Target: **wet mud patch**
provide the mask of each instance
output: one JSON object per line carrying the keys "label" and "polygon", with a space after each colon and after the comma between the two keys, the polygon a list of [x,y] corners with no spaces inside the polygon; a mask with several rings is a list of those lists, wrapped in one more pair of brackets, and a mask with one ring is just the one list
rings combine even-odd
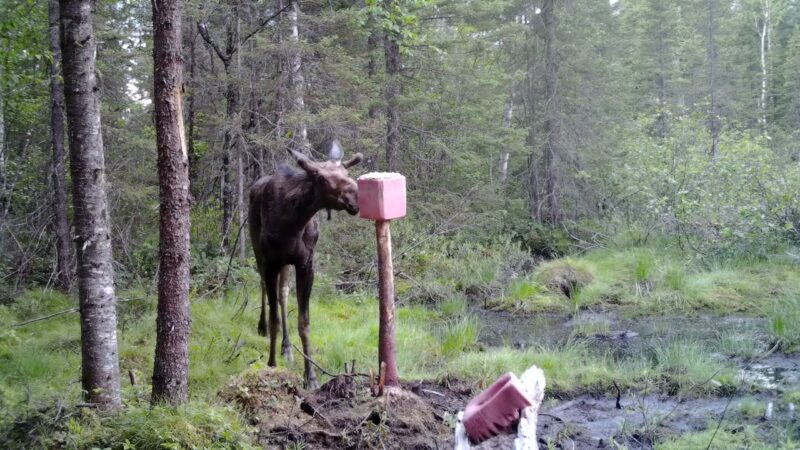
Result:
{"label": "wet mud patch", "polygon": [[[221,394],[223,399],[239,404],[258,431],[257,440],[264,448],[355,449],[385,448],[390,449],[427,449],[452,448],[455,416],[480,389],[466,381],[447,379],[438,382],[424,381],[404,382],[402,391],[378,398],[371,396],[369,381],[365,377],[341,376],[333,378],[316,391],[303,392],[299,377],[282,369],[267,369],[238,376]],[[658,394],[641,394],[627,392],[622,394],[618,409],[615,395],[595,396],[585,395],[559,400],[546,397],[539,414],[538,433],[541,448],[614,448],[617,444],[631,448],[652,448],[655,442],[670,436],[706,430],[722,417],[742,425],[755,424],[767,432],[771,424],[797,421],[795,411],[785,402],[781,402],[771,393],[722,397],[683,398]],[[513,449],[513,434],[496,437],[472,448],[478,449]],[[744,418],[740,411],[753,409],[753,404],[765,410],[771,401],[774,405],[772,418],[768,419],[761,414]]]}

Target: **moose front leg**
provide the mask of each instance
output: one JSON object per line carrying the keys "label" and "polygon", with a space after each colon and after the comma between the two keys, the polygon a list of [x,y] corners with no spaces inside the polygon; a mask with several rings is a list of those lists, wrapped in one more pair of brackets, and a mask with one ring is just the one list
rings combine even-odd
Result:
{"label": "moose front leg", "polygon": [[282,338],[281,353],[287,361],[293,361],[293,355],[288,330],[287,306],[289,294],[289,282],[290,266],[286,265],[282,269],[279,275],[278,283],[279,285],[279,301],[281,318]]}
{"label": "moose front leg", "polygon": [[278,279],[278,272],[267,271],[264,277],[264,281],[266,293],[269,305],[268,309],[269,315],[269,343],[270,349],[268,362],[268,366],[272,367],[276,367],[276,352],[277,334],[279,326],[277,285]]}
{"label": "moose front leg", "polygon": [[[310,261],[304,265],[298,265],[295,267],[296,271],[296,278],[298,302],[298,330],[302,345],[304,354],[310,357],[310,342],[309,338],[310,322],[309,312],[310,296],[314,280],[313,263]],[[316,389],[319,387],[314,370],[308,358],[304,358],[305,380],[309,389]]]}

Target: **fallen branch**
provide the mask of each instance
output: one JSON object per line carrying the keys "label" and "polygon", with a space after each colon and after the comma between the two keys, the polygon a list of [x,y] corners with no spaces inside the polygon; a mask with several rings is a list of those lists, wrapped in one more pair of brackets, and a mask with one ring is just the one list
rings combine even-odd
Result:
{"label": "fallen branch", "polygon": [[[80,311],[78,307],[74,307],[66,310],[61,311],[45,316],[40,317],[17,323],[10,325],[9,329],[10,328],[15,328],[42,321],[52,318],[71,313]],[[118,300],[118,303],[123,303],[138,300],[143,300],[144,296],[140,298],[123,299]]]}

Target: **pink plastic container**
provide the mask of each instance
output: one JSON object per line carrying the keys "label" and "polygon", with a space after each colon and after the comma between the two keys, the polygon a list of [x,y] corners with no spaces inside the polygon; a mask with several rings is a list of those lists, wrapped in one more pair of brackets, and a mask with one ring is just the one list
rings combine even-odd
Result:
{"label": "pink plastic container", "polygon": [[385,221],[404,217],[406,213],[406,181],[404,176],[396,173],[379,173],[375,172],[363,175],[357,179],[360,217],[378,221]]}
{"label": "pink plastic container", "polygon": [[521,410],[532,405],[533,401],[526,393],[520,381],[513,373],[509,372],[502,376],[491,386],[468,403],[465,409],[463,417],[463,423],[470,441],[475,444],[479,443],[508,430],[519,419]]}

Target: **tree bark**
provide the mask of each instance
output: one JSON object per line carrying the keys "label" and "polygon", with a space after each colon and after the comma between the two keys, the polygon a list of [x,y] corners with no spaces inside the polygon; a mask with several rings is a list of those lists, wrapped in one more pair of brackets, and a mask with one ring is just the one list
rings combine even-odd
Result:
{"label": "tree bark", "polygon": [[557,20],[554,9],[554,0],[545,0],[541,12],[544,23],[545,41],[545,88],[547,101],[545,111],[545,133],[547,137],[543,151],[544,155],[546,186],[546,198],[549,222],[554,225],[560,224],[562,217],[560,201],[560,185],[558,164],[562,149],[561,134],[561,125],[560,94],[558,86],[559,70],[559,62],[556,47],[556,36]]}
{"label": "tree bark", "polygon": [[64,291],[69,291],[72,280],[72,270],[71,266],[72,258],[71,243],[67,211],[64,135],[65,131],[64,91],[61,75],[60,13],[58,0],[49,0],[49,35],[52,58],[50,65],[51,111],[51,134],[53,150],[51,164],[53,187],[53,205],[55,216],[53,226],[56,237],[56,252],[57,286]]}
{"label": "tree bark", "polygon": [[158,295],[157,336],[154,364],[152,400],[154,404],[164,402],[174,405],[188,402],[188,380],[190,315],[189,310],[190,224],[189,161],[184,134],[182,105],[181,0],[152,0],[154,32],[154,100],[158,154],[158,167],[160,194],[160,235]]}
{"label": "tree bark", "polygon": [[80,303],[82,362],[82,384],[86,400],[106,410],[115,410],[121,407],[116,326],[116,302],[113,273],[109,217],[105,188],[106,182],[100,115],[99,88],[95,71],[96,41],[93,30],[90,0],[60,0],[60,11],[62,34],[63,66],[74,208],[77,258],[77,273]]}
{"label": "tree bark", "polygon": [[[290,78],[292,101],[292,111],[297,114],[302,114],[305,109],[304,97],[305,89],[305,80],[302,70],[302,54],[300,46],[299,27],[299,3],[295,0],[287,13],[291,33],[290,34],[291,48],[289,58]],[[297,124],[292,137],[292,149],[308,154],[309,150],[309,145],[307,137],[307,127],[304,120],[300,120]]]}
{"label": "tree bark", "polygon": [[768,131],[768,81],[769,77],[768,68],[768,61],[771,44],[770,40],[771,26],[771,0],[761,0],[761,17],[757,24],[760,41],[759,53],[760,53],[760,69],[761,74],[759,104],[760,116],[759,120],[763,135],[769,138]]}
{"label": "tree bark", "polygon": [[716,161],[718,156],[720,125],[718,114],[716,78],[717,51],[716,46],[716,0],[708,0],[708,8],[709,12],[708,19],[708,39],[709,79],[710,111],[709,124],[711,139],[710,157],[712,161]]}
{"label": "tree bark", "polygon": [[378,220],[376,224],[376,229],[379,277],[379,367],[383,367],[382,375],[385,386],[396,387],[400,386],[396,360],[396,349],[394,307],[393,269],[391,246],[390,221],[384,221]]}
{"label": "tree bark", "polygon": [[[507,180],[508,172],[508,166],[510,155],[508,149],[503,149],[500,158],[500,182],[504,184]],[[513,94],[506,103],[503,118],[503,128],[509,130],[511,129],[513,114]]]}
{"label": "tree bark", "polygon": [[399,99],[401,92],[399,76],[401,71],[401,63],[399,43],[396,37],[387,32],[384,37],[384,47],[387,82],[385,91],[387,130],[386,135],[386,161],[388,170],[391,172],[397,171],[398,167],[397,161],[400,144],[400,135],[401,121],[399,107]]}

